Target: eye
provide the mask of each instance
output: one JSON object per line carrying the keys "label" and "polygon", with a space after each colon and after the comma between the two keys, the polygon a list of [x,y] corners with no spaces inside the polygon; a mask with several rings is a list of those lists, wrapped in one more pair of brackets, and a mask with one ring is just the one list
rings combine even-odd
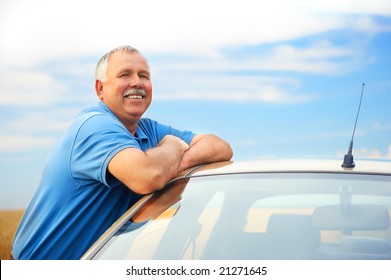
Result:
{"label": "eye", "polygon": [[122,73],[118,76],[121,77],[128,77],[129,75],[129,73],[125,72],[123,73]]}
{"label": "eye", "polygon": [[149,72],[145,71],[140,71],[138,74],[139,78],[144,79],[150,80],[148,79],[150,79],[150,75]]}

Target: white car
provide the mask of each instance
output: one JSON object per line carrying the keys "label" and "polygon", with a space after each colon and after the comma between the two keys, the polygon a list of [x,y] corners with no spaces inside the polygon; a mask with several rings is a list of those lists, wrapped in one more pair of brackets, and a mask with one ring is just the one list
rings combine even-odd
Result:
{"label": "white car", "polygon": [[340,160],[261,160],[241,162],[223,162],[201,166],[184,173],[166,186],[162,191],[145,196],[122,216],[84,255],[81,259],[167,259],[171,260],[194,259],[230,259],[234,260],[279,259],[391,259],[391,237],[390,220],[391,198],[391,161],[357,160],[355,168],[342,168]]}

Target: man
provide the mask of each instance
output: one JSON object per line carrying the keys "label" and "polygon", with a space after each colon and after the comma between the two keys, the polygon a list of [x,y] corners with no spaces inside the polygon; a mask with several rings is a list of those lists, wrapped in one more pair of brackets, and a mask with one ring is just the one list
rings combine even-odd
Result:
{"label": "man", "polygon": [[77,116],[64,136],[54,148],[49,157],[39,186],[17,230],[12,248],[12,254],[14,259],[78,259],[97,239],[115,221],[144,194],[159,190],[181,170],[204,163],[228,160],[232,158],[232,150],[229,144],[216,136],[195,134],[189,131],[181,131],[149,119],[141,118],[151,103],[152,97],[152,87],[149,66],[145,58],[135,49],[129,46],[123,46],[115,49],[104,55],[97,64],[95,90],[100,101],[98,106],[87,109]]}

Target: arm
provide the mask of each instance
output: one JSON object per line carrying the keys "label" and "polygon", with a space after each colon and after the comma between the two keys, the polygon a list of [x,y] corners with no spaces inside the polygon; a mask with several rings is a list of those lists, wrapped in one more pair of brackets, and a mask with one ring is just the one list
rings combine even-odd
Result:
{"label": "arm", "polygon": [[196,134],[190,144],[190,148],[184,153],[180,166],[180,171],[200,164],[215,162],[230,160],[233,156],[233,152],[231,146],[226,142],[220,138],[214,135],[208,134]]}
{"label": "arm", "polygon": [[185,152],[189,147],[186,143],[177,137],[168,135],[158,145],[158,146],[144,152],[135,148],[128,148],[121,151],[112,158],[108,165],[109,172],[115,177],[136,193],[145,194],[153,192],[163,188],[165,184],[169,182],[178,173],[181,162]]}

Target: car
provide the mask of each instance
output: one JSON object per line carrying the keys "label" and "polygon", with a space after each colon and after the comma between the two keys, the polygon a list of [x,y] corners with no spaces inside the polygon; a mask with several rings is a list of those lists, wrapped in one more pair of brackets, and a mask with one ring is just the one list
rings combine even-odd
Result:
{"label": "car", "polygon": [[347,168],[341,167],[341,161],[336,159],[264,159],[253,161],[234,161],[214,163],[195,167],[182,173],[168,184],[163,190],[144,196],[103,234],[81,258],[84,259],[185,260],[189,259],[206,260],[304,260],[345,259],[354,260],[391,259],[391,238],[390,221],[391,199],[391,160],[358,160],[354,167]]}

